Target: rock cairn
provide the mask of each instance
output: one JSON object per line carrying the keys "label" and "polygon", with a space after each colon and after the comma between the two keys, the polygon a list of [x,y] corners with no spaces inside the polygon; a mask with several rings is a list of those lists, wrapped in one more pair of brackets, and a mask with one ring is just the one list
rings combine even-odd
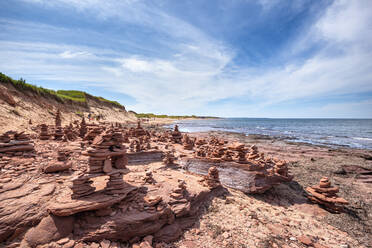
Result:
{"label": "rock cairn", "polygon": [[245,145],[241,143],[237,143],[237,142],[229,146],[228,145],[228,150],[229,149],[236,152],[237,154],[236,158],[236,162],[241,163],[247,163],[247,157],[246,159],[247,149],[246,150]]}
{"label": "rock cairn", "polygon": [[169,151],[167,151],[164,156],[163,161],[164,164],[166,165],[170,165],[174,164],[174,162],[176,159],[176,157],[175,157],[173,152]]}
{"label": "rock cairn", "polygon": [[74,130],[72,124],[68,125],[70,126],[65,127],[64,132],[63,140],[66,141],[74,141],[76,140],[78,136],[76,132]]}
{"label": "rock cairn", "polygon": [[93,183],[93,182],[89,176],[85,175],[83,174],[85,173],[80,173],[72,179],[72,184],[71,188],[73,192],[73,193],[71,196],[72,199],[75,199],[90,195],[90,194],[94,193],[95,189],[96,188],[90,185]]}
{"label": "rock cairn", "polygon": [[257,146],[253,145],[250,148],[250,152],[248,153],[248,157],[246,157],[250,160],[253,160],[258,158],[260,157],[260,153],[259,155]]}
{"label": "rock cairn", "polygon": [[50,134],[48,132],[48,126],[45,124],[41,124],[41,128],[39,129],[41,129],[40,134],[39,136],[40,140],[49,140],[50,138]]}
{"label": "rock cairn", "polygon": [[186,134],[184,134],[182,140],[183,148],[186,150],[192,150],[194,146],[194,141],[190,139],[190,137]]}
{"label": "rock cairn", "polygon": [[217,167],[213,166],[208,169],[208,175],[204,178],[203,182],[204,186],[208,187],[210,189],[214,189],[220,186],[221,184],[219,178],[219,173]]}
{"label": "rock cairn", "polygon": [[124,181],[123,180],[123,173],[120,171],[116,171],[114,172],[108,173],[109,177],[109,180],[105,189],[105,193],[110,194],[118,194],[122,193],[122,189],[126,187],[126,185]]}
{"label": "rock cairn", "polygon": [[0,136],[0,155],[2,154],[6,154],[10,156],[20,156],[24,155],[24,152],[33,152],[34,150],[34,145],[32,141],[30,139],[28,135],[23,132],[17,133],[19,132],[6,132]]}
{"label": "rock cairn", "polygon": [[185,195],[187,191],[186,182],[183,180],[178,180],[178,187],[174,189],[170,195],[171,198],[175,201],[179,200],[185,197]]}
{"label": "rock cairn", "polygon": [[60,110],[57,110],[56,116],[55,119],[55,125],[56,127],[61,126],[62,122],[61,119],[61,115]]}
{"label": "rock cairn", "polygon": [[175,125],[174,129],[172,133],[172,141],[175,143],[181,144],[182,142],[182,133],[179,131],[178,126],[179,125]]}
{"label": "rock cairn", "polygon": [[146,135],[146,131],[142,128],[140,120],[137,122],[137,126],[134,130],[133,135],[135,137],[139,137],[145,135]]}
{"label": "rock cairn", "polygon": [[[95,177],[105,175],[109,175],[109,180],[105,189],[105,193],[110,194],[119,194],[125,186],[123,179],[122,172],[120,169],[124,169],[127,162],[126,155],[126,149],[121,145],[122,139],[121,133],[115,130],[108,130],[95,138],[92,143],[92,146],[82,154],[88,156],[88,179]],[[76,187],[72,187],[75,196],[85,196],[92,192],[89,180],[83,179],[87,177],[79,177],[72,180],[74,185],[74,180],[78,180],[77,186],[78,185],[82,186],[86,191],[83,195],[75,194]]]}
{"label": "rock cairn", "polygon": [[56,114],[55,121],[55,128],[54,139],[57,140],[62,140],[64,133],[63,135],[63,131],[61,125],[62,121],[61,120],[61,115],[59,110],[58,109]]}
{"label": "rock cairn", "polygon": [[144,182],[150,184],[154,184],[155,182],[154,177],[153,179],[153,175],[151,171],[147,171],[143,179]]}
{"label": "rock cairn", "polygon": [[82,138],[84,138],[87,132],[87,128],[85,120],[85,119],[83,116],[81,123],[80,122],[79,136]]}
{"label": "rock cairn", "polygon": [[320,179],[319,185],[312,186],[306,188],[307,193],[309,194],[308,197],[312,202],[322,205],[328,210],[335,213],[341,212],[343,209],[342,205],[347,205],[348,201],[336,195],[339,191],[339,187],[332,187],[328,177],[324,177]]}

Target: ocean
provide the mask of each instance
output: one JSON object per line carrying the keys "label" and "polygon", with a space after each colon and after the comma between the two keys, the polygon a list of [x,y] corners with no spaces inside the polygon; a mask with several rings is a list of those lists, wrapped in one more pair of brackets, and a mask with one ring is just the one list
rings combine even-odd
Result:
{"label": "ocean", "polygon": [[259,118],[223,118],[219,119],[182,120],[177,122],[181,132],[188,132],[224,131],[243,133],[247,135],[252,134],[268,135],[285,139],[295,142],[302,142],[319,145],[324,145],[332,147],[346,147],[368,149],[372,149],[372,119],[281,119]]}

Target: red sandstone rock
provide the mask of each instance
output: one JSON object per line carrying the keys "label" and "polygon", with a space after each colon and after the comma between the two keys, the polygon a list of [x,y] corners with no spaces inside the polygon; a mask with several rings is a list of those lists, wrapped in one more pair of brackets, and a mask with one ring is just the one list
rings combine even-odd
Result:
{"label": "red sandstone rock", "polygon": [[309,195],[308,196],[309,199],[314,202],[322,205],[327,209],[332,212],[338,213],[339,212],[343,210],[342,205],[347,205],[348,201],[340,197],[338,197],[336,193],[339,191],[338,187],[331,187],[331,183],[327,177],[323,177],[320,181],[319,185],[311,186],[312,187],[307,187],[306,190]]}
{"label": "red sandstone rock", "polygon": [[48,132],[48,126],[46,124],[42,124],[41,127],[41,129],[39,137],[42,140],[46,140],[50,139],[50,134]]}

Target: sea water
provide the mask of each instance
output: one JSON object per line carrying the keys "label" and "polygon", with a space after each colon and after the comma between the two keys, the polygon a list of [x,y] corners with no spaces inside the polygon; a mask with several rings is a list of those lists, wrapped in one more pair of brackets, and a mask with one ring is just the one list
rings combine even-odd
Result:
{"label": "sea water", "polygon": [[372,119],[281,119],[259,118],[223,118],[219,119],[182,120],[177,122],[182,132],[195,132],[218,131],[223,131],[243,133],[247,135],[252,134],[268,135],[293,141],[294,142],[302,142],[314,144],[330,146],[332,147],[343,146],[355,148],[372,149]]}

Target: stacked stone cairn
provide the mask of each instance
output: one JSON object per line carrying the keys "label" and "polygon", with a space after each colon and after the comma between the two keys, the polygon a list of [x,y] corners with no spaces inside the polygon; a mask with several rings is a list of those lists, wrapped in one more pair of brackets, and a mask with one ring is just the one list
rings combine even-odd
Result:
{"label": "stacked stone cairn", "polygon": [[346,200],[336,195],[339,191],[339,187],[332,187],[328,177],[323,177],[320,181],[319,185],[312,186],[306,188],[307,193],[309,194],[308,197],[312,202],[319,204],[325,207],[329,211],[334,213],[338,213],[343,211],[343,205],[345,205],[350,204]]}
{"label": "stacked stone cairn", "polygon": [[174,162],[177,158],[175,157],[173,152],[171,151],[167,151],[164,156],[163,161],[164,164],[166,165],[170,165],[174,164]]}
{"label": "stacked stone cairn", "polygon": [[248,154],[248,159],[250,160],[254,160],[259,158],[260,156],[259,152],[258,154],[258,150],[257,146],[253,145],[250,148],[250,152]]}
{"label": "stacked stone cairn", "polygon": [[192,150],[194,146],[194,141],[190,139],[190,137],[186,134],[185,133],[182,139],[183,148],[186,150]]}
{"label": "stacked stone cairn", "polygon": [[28,135],[27,135],[23,132],[18,133],[16,132],[6,132],[0,136],[0,154],[5,154],[13,156],[19,156],[24,155],[24,152],[33,152],[34,150],[34,145],[32,141],[30,139]]}
{"label": "stacked stone cairn", "polygon": [[87,132],[87,128],[85,120],[85,119],[83,116],[81,123],[80,122],[79,136],[82,138],[84,138]]}
{"label": "stacked stone cairn", "polygon": [[172,135],[172,140],[174,143],[181,144],[182,142],[182,133],[179,131],[178,126],[179,125],[175,125],[174,129],[171,135]]}
{"label": "stacked stone cairn", "polygon": [[71,196],[72,199],[77,199],[86,196],[90,195],[95,192],[95,187],[91,186],[91,185],[93,182],[89,176],[84,174],[85,173],[80,173],[72,179],[72,182],[73,184],[71,188],[73,192],[73,193]]}
{"label": "stacked stone cairn", "polygon": [[178,180],[178,187],[174,189],[170,195],[171,199],[174,199],[169,203],[172,203],[172,201],[177,201],[185,197],[186,192],[187,194],[186,182],[183,180]]}
{"label": "stacked stone cairn", "polygon": [[286,161],[282,160],[275,159],[274,162],[275,166],[274,167],[275,174],[276,173],[284,177],[292,177],[294,176],[289,175],[288,169],[288,165]]}
{"label": "stacked stone cairn", "polygon": [[40,134],[39,136],[40,140],[49,140],[50,138],[50,134],[48,132],[48,126],[45,124],[41,124],[41,129]]}
{"label": "stacked stone cairn", "polygon": [[138,120],[136,129],[134,129],[134,131],[133,136],[135,137],[139,137],[145,135],[146,135],[146,131],[141,127],[141,122],[139,121]]}
{"label": "stacked stone cairn", "polygon": [[229,149],[237,152],[237,158],[236,162],[241,163],[247,163],[246,155],[247,151],[244,144],[240,143],[234,143],[228,147]]}
{"label": "stacked stone cairn", "polygon": [[59,110],[58,109],[55,119],[55,128],[54,139],[57,140],[62,140],[64,134],[63,133],[62,127],[61,124],[61,115]]}
{"label": "stacked stone cairn", "polygon": [[143,177],[144,182],[150,184],[154,184],[155,182],[154,177],[153,179],[153,175],[151,171],[147,171],[144,178]]}
{"label": "stacked stone cairn", "polygon": [[[77,178],[79,182],[78,184],[80,185],[84,182],[83,184],[87,184],[85,188],[87,189],[91,186],[89,180],[82,180],[85,178],[90,178],[104,175],[108,175],[109,179],[105,193],[110,194],[119,194],[124,187],[126,186],[123,180],[123,171],[119,169],[124,169],[127,162],[126,154],[126,150],[122,145],[121,147],[122,138],[121,134],[115,130],[108,130],[95,138],[93,141],[92,146],[85,152],[82,154],[89,156],[88,163],[88,177],[82,177]],[[88,192],[92,193],[95,192],[90,190],[83,194],[88,196]],[[116,168],[116,170],[112,168]]]}
{"label": "stacked stone cairn", "polygon": [[109,180],[105,189],[105,193],[110,194],[118,194],[122,193],[122,189],[126,187],[126,185],[124,181],[123,180],[123,173],[120,171],[113,171],[115,172],[108,173],[109,177]]}
{"label": "stacked stone cairn", "polygon": [[219,178],[219,173],[217,167],[213,166],[208,169],[208,175],[204,178],[203,182],[204,186],[208,187],[210,189],[214,189],[220,186],[221,184]]}

